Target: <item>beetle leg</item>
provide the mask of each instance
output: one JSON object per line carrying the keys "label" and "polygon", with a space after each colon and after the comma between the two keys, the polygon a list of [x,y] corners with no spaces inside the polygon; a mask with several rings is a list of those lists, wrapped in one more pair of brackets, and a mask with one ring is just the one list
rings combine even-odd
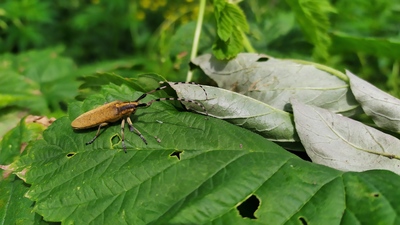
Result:
{"label": "beetle leg", "polygon": [[143,141],[147,146],[147,142],[145,138],[141,133],[141,132],[134,127],[132,122],[130,118],[131,117],[127,117],[126,119],[129,125],[130,129],[131,132],[135,131]]}
{"label": "beetle leg", "polygon": [[103,127],[108,125],[108,123],[103,123],[99,125],[97,132],[94,137],[94,138],[87,142],[86,145],[92,144],[96,139],[99,135],[100,133],[100,129]]}
{"label": "beetle leg", "polygon": [[124,152],[127,153],[124,138],[125,140],[124,135],[125,120],[123,117],[121,124],[121,131],[122,145]]}

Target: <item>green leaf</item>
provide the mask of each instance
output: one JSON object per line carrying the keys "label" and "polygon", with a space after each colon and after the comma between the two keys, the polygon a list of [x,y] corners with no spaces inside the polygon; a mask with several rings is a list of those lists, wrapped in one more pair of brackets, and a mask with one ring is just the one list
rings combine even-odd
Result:
{"label": "green leaf", "polygon": [[244,14],[242,10],[235,4],[228,3],[224,0],[214,0],[214,13],[216,18],[217,24],[217,38],[215,43],[213,46],[213,52],[215,56],[219,59],[229,59],[235,57],[238,53],[242,51],[243,47],[243,32],[248,32],[249,28]]}
{"label": "green leaf", "polygon": [[33,116],[28,116],[21,120],[20,124],[11,130],[3,136],[0,146],[0,164],[4,165],[7,164],[11,164],[21,153],[25,148],[29,141],[35,140],[39,138],[46,127],[33,118]]}
{"label": "green leaf", "polygon": [[299,63],[288,60],[284,60],[273,58],[262,54],[244,53],[240,53],[235,59],[228,61],[224,61],[218,60],[209,54],[202,55],[193,60],[192,63],[198,66],[222,88],[235,91],[263,102],[278,109],[286,111],[290,111],[289,103],[290,99],[294,97],[303,102],[331,110],[335,112],[351,115],[355,113],[358,106],[357,102],[349,89],[349,85],[338,76],[309,64]]}
{"label": "green leaf", "polygon": [[[30,188],[20,179],[9,171],[5,170],[0,170],[0,195],[0,220],[2,224],[39,224],[35,223],[41,219],[36,213],[32,212],[33,206],[33,202],[27,198],[23,197]],[[35,140],[40,137],[45,127],[39,123],[26,122],[24,118],[19,125],[4,135],[0,144],[0,165],[3,165],[2,169],[9,168],[5,164],[10,164],[18,159],[25,148],[30,141]]]}
{"label": "green leaf", "polygon": [[[37,141],[29,150],[28,154],[11,166],[17,172],[23,170],[27,173],[17,173],[31,185],[27,196],[35,202],[34,211],[44,216],[47,221],[60,221],[67,224],[218,224],[294,224],[303,221],[312,224],[349,224],[353,221],[361,221],[365,224],[376,224],[378,220],[386,224],[393,224],[400,212],[398,187],[400,183],[399,176],[386,171],[373,171],[362,173],[345,173],[301,160],[256,134],[223,121],[188,112],[178,110],[167,102],[157,102],[147,108],[140,108],[132,117],[135,126],[148,140],[149,144],[145,145],[135,133],[125,133],[128,150],[126,154],[122,151],[119,139],[120,128],[119,123],[110,125],[91,146],[83,144],[92,138],[97,129],[74,132],[70,126],[71,120],[84,111],[97,106],[103,100],[134,99],[142,94],[131,90],[125,86],[106,85],[102,94],[90,97],[83,104],[73,103],[70,108],[69,116],[58,120],[44,132],[44,140]],[[254,214],[255,219],[240,217],[237,207],[250,198],[258,200]],[[156,97],[149,95],[143,103]]]}
{"label": "green leaf", "polygon": [[[0,178],[0,190],[2,190],[0,193],[0,219],[3,224],[35,224],[35,216],[37,216],[36,212],[32,212],[33,206],[32,208],[33,202],[29,199],[24,197],[24,194],[30,189],[23,181],[13,174],[9,174],[6,178]],[[0,174],[4,177],[4,171]]]}
{"label": "green leaf", "polygon": [[24,69],[22,73],[27,77],[37,82],[40,86],[40,91],[46,99],[50,107],[57,109],[59,108],[59,102],[74,98],[76,95],[76,91],[78,84],[72,72],[77,68],[72,60],[72,59],[60,56],[62,49],[47,49],[49,50],[37,51],[31,51],[17,56],[18,65],[24,63]]}
{"label": "green leaf", "polygon": [[305,34],[309,42],[311,42],[314,46],[314,57],[319,58],[326,60],[329,55],[328,50],[331,44],[331,40],[328,34],[330,27],[329,17],[329,13],[335,12],[335,9],[333,8],[328,0],[286,0],[295,14],[296,18],[299,23],[302,30]]}

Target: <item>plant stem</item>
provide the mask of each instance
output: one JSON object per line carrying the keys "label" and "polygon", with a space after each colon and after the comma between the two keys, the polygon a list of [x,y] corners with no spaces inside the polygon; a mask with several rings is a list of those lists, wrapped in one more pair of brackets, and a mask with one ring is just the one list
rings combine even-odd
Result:
{"label": "plant stem", "polygon": [[[206,2],[206,0],[200,0],[199,7],[199,11],[194,38],[191,52],[190,59],[191,60],[192,60],[196,57],[198,48],[199,41],[201,33],[202,23],[204,18],[204,14]],[[190,82],[192,79],[193,73],[190,69],[187,74],[186,81],[186,82]]]}

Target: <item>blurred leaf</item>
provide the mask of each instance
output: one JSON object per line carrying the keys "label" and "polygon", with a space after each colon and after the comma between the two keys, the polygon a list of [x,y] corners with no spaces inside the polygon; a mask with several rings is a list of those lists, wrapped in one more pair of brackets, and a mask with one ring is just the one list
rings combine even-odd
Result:
{"label": "blurred leaf", "polygon": [[331,44],[331,40],[327,32],[330,29],[329,14],[333,12],[336,12],[328,0],[286,0],[286,1],[294,12],[297,20],[299,23],[302,30],[305,34],[307,38],[314,46],[314,58],[320,58],[325,60],[329,57],[328,49]]}
{"label": "blurred leaf", "polygon": [[362,171],[376,169],[385,169],[400,174],[400,140],[394,137],[367,126],[357,121],[341,116],[335,114],[327,110],[312,106],[306,105],[296,100],[292,100],[294,115],[295,126],[302,143],[313,162],[341,170],[348,171]]}
{"label": "blurred leaf", "polygon": [[91,75],[97,73],[105,73],[114,72],[120,69],[130,69],[135,66],[138,65],[137,60],[132,58],[129,58],[125,59],[120,59],[107,61],[103,61],[95,63],[91,63],[91,64],[79,67],[74,73],[78,74],[80,76],[84,76]]}
{"label": "blurred leaf", "polygon": [[136,87],[137,85],[130,79],[122,77],[116,74],[108,73],[98,73],[96,74],[90,75],[82,77],[81,79],[83,83],[80,87],[81,89],[85,88],[89,88],[98,91],[100,90],[102,85],[104,85],[112,83],[120,86],[120,85],[124,84],[128,86],[131,86]]}
{"label": "blurred leaf", "polygon": [[376,87],[369,83],[359,78],[355,75],[348,71],[346,71],[347,76],[349,76],[351,88],[352,92],[357,100],[360,104],[366,114],[372,118],[375,124],[382,128],[387,129],[391,131],[398,132],[400,131],[400,100],[380,90]]}
{"label": "blurred leaf", "polygon": [[359,52],[373,55],[383,57],[388,57],[396,59],[400,59],[400,40],[396,39],[382,38],[358,37],[347,34],[336,32],[334,32],[332,37],[333,37],[334,46],[335,46],[332,50],[336,52]]}
{"label": "blurred leaf", "polygon": [[28,114],[28,112],[21,111],[16,107],[10,107],[8,108],[4,108],[0,110],[0,140],[1,140],[5,133],[6,133],[17,125],[22,118]]}
{"label": "blurred leaf", "polygon": [[7,69],[0,69],[0,86],[2,87],[0,90],[0,108],[15,106],[25,109],[29,108],[32,112],[39,113],[48,113],[46,102],[41,92],[40,91],[37,83],[33,82],[29,79],[25,78],[19,74],[11,70]]}
{"label": "blurred leaf", "polygon": [[240,53],[235,59],[228,61],[220,61],[208,54],[196,58],[192,62],[199,67],[222,88],[229,89],[256,99],[280,110],[289,111],[288,103],[290,103],[290,98],[294,97],[308,104],[314,105],[331,110],[335,112],[349,114],[354,114],[358,105],[349,89],[349,85],[344,81],[340,79],[338,75],[335,76],[323,70],[317,68],[313,65],[295,63],[289,60],[284,60],[276,59],[262,54]]}
{"label": "blurred leaf", "polygon": [[[77,68],[72,60],[72,59],[61,56],[62,48],[53,48],[48,50],[32,51],[17,55],[6,55],[3,57],[3,61],[7,66],[2,67],[13,74],[8,75],[6,79],[13,79],[10,81],[15,82],[10,88],[16,91],[27,93],[27,88],[21,88],[21,80],[29,82],[31,86],[35,87],[35,90],[29,93],[29,99],[40,98],[40,105],[31,100],[27,105],[36,113],[48,113],[49,109],[54,112],[55,111],[60,110],[60,103],[73,99],[76,95],[77,91],[78,83],[72,72]],[[44,105],[43,100],[46,100],[46,105]],[[21,75],[25,76],[24,79]],[[20,81],[14,80],[19,79]]]}
{"label": "blurred leaf", "polygon": [[[133,224],[203,224],[207,223],[224,224],[232,223],[239,224],[274,224],[297,223],[302,220],[314,224],[349,224],[353,221],[361,221],[365,224],[376,224],[377,221],[390,224],[397,220],[400,213],[398,204],[400,177],[386,171],[373,171],[362,173],[345,173],[301,160],[261,137],[246,130],[214,118],[206,120],[204,116],[187,112],[180,112],[165,102],[155,103],[146,109],[138,109],[134,117],[134,125],[150,142],[146,146],[135,133],[126,133],[128,153],[123,153],[119,140],[120,125],[109,126],[92,145],[85,146],[85,142],[93,137],[96,129],[75,133],[70,126],[71,120],[81,113],[105,100],[119,99],[124,96],[139,97],[141,93],[131,91],[125,86],[110,85],[105,87],[103,94],[91,97],[82,104],[72,103],[69,116],[58,120],[44,133],[44,140],[37,141],[29,150],[28,154],[13,165],[12,169],[19,171],[26,169],[26,173],[17,173],[31,186],[27,196],[35,202],[34,211],[40,213],[48,221],[60,221],[64,223],[87,224],[124,224],[128,221]],[[239,215],[237,207],[251,197],[256,199],[262,204],[256,205],[255,219],[244,218]],[[151,139],[152,135],[160,140]],[[147,98],[154,99],[154,95]]]}
{"label": "blurred leaf", "polygon": [[[45,32],[48,32],[49,24],[53,22],[53,12],[51,9],[51,4],[49,1],[31,0],[6,0],[0,2],[0,10],[2,10],[2,15],[0,15],[6,29],[1,30],[2,36],[2,40],[0,46],[0,53],[9,51],[12,52],[17,52],[27,50],[33,47],[42,47],[46,44],[45,42],[53,39],[54,34],[46,36]],[[44,26],[48,29],[43,29]]]}
{"label": "blurred leaf", "polygon": [[[181,83],[177,84],[170,82],[170,86],[177,92],[178,97],[197,101],[202,103],[207,110],[208,115],[221,119],[225,119],[229,122],[257,132],[268,139],[273,141],[284,142],[292,142],[298,139],[293,123],[292,115],[288,113],[270,106],[264,103],[252,98],[233,92],[223,89],[202,85],[208,98],[206,99],[202,89],[197,85]],[[191,109],[196,105],[184,102],[185,106]],[[203,109],[196,107],[196,112],[204,113]]]}
{"label": "blurred leaf", "polygon": [[374,1],[354,0],[350,1],[346,0],[338,0],[334,2],[337,12],[332,19],[332,25],[334,26],[334,30],[340,31],[361,37],[384,37],[397,36],[398,32],[398,22],[400,18],[400,6],[399,1],[388,0]]}

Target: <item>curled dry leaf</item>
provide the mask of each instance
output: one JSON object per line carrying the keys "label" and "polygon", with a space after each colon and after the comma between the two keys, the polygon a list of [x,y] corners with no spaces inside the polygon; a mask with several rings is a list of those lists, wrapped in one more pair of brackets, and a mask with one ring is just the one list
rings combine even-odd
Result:
{"label": "curled dry leaf", "polygon": [[349,89],[349,85],[343,80],[338,77],[333,75],[310,64],[303,64],[293,61],[276,59],[266,55],[250,53],[241,53],[236,58],[229,61],[224,61],[218,60],[209,54],[200,56],[191,62],[200,67],[209,77],[216,81],[219,87],[237,92],[256,99],[268,104],[278,109],[288,111],[287,105],[290,103],[290,98],[295,97],[301,101],[311,105],[318,106],[335,112],[349,115],[354,114],[358,104]]}
{"label": "curled dry leaf", "polygon": [[28,115],[25,120],[26,123],[37,123],[41,124],[46,127],[50,126],[56,119],[54,117],[50,118],[49,118],[45,116]]}
{"label": "curled dry leaf", "polygon": [[400,100],[382,91],[376,87],[369,83],[361,79],[349,71],[346,71],[346,75],[350,78],[350,83],[352,92],[366,114],[371,117],[375,124],[380,127],[396,132],[400,132]]}
{"label": "curled dry leaf", "polygon": [[337,115],[327,110],[317,107],[304,104],[296,100],[292,100],[292,104],[294,112],[294,119],[299,137],[306,150],[308,155],[314,162],[345,171],[362,171],[376,169],[385,169],[400,174],[400,140],[373,128],[367,126],[359,122],[343,116]]}
{"label": "curled dry leaf", "polygon": [[[207,86],[203,86],[204,90],[197,85],[181,83],[178,84],[170,82],[170,86],[174,89],[179,97],[193,100],[201,102],[207,110],[209,115],[218,118],[227,120],[232,123],[255,131],[270,140],[281,142],[292,142],[299,139],[293,126],[293,118],[291,114],[270,106],[267,104],[252,98],[227,90],[219,88]],[[204,113],[203,109],[193,104],[183,102],[187,107],[196,110],[197,112]]]}

